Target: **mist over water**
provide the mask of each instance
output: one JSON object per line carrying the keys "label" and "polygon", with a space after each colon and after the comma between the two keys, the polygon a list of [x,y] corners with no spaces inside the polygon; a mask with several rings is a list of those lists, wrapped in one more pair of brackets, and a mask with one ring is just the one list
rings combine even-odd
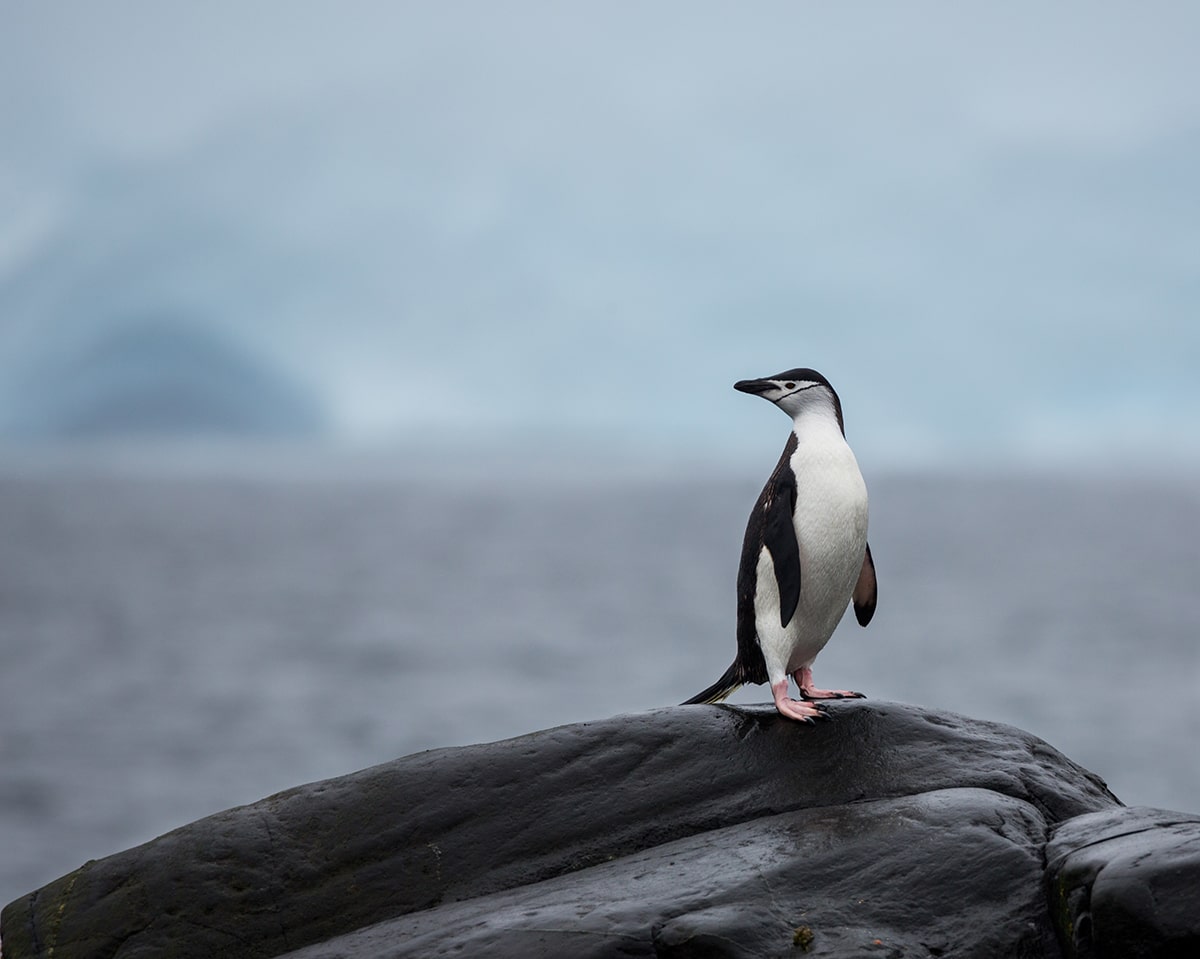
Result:
{"label": "mist over water", "polygon": [[[734,580],[743,525],[762,478],[734,473],[708,481],[660,473],[589,479],[584,473],[451,475],[408,467],[376,471],[291,462],[282,467],[200,473],[88,466],[4,470],[0,481],[0,900],[8,901],[76,867],[223,808],[424,749],[497,739],[555,725],[678,703],[713,680],[733,657]],[[1043,475],[973,477],[897,473],[872,479],[871,542],[880,577],[880,607],[868,630],[846,621],[816,663],[818,681],[1025,727],[1102,776],[1125,802],[1200,811],[1200,652],[1194,592],[1200,500],[1194,480],[1078,480]],[[766,687],[748,687],[734,701],[763,702]]]}

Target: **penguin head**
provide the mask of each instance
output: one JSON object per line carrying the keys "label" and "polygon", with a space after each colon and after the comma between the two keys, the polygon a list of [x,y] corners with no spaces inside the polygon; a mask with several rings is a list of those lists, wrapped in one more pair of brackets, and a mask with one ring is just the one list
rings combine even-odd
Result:
{"label": "penguin head", "polygon": [[733,387],[739,391],[761,396],[778,406],[794,419],[801,413],[810,410],[831,410],[836,416],[840,425],[842,418],[840,400],[829,381],[817,371],[807,368],[796,368],[765,378],[738,381]]}

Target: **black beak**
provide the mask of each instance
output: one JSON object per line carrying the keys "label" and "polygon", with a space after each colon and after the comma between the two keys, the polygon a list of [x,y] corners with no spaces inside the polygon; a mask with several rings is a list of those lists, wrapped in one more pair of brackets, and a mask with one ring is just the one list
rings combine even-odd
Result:
{"label": "black beak", "polygon": [[775,388],[776,384],[770,380],[762,379],[756,379],[754,380],[745,380],[739,381],[734,384],[734,388],[739,391],[750,394],[759,395],[771,389]]}

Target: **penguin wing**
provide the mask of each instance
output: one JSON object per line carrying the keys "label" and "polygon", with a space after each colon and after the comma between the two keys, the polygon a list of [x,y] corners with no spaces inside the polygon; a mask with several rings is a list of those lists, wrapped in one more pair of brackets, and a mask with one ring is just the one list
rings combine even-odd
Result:
{"label": "penguin wing", "polygon": [[771,554],[779,594],[781,627],[786,627],[792,619],[799,602],[801,585],[801,571],[799,549],[793,519],[797,494],[795,477],[790,468],[779,469],[767,489],[763,504],[763,542]]}
{"label": "penguin wing", "polygon": [[738,668],[740,682],[760,684],[768,680],[764,657],[758,641],[756,621],[755,600],[757,589],[757,566],[762,547],[762,507],[768,492],[765,488],[755,505],[746,532],[737,580],[737,618],[736,635],[738,651],[734,666]]}
{"label": "penguin wing", "polygon": [[866,550],[863,565],[852,596],[856,618],[859,624],[864,627],[868,625],[872,618],[875,611],[877,600],[877,580],[871,552],[868,543]]}

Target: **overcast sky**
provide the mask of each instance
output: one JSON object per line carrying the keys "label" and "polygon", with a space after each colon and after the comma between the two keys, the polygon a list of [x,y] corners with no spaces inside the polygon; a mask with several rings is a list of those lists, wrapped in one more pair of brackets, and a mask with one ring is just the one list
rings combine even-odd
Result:
{"label": "overcast sky", "polygon": [[0,10],[0,395],[17,418],[55,392],[52,362],[137,321],[195,324],[311,392],[336,436],[374,443],[401,442],[414,434],[551,436],[573,429],[600,442],[704,449],[719,459],[782,440],[782,416],[729,389],[734,380],[807,364],[827,374],[841,393],[858,457],[880,464],[1200,462],[1200,66],[1200,7],[1190,3],[825,4],[292,3],[23,3]]}

